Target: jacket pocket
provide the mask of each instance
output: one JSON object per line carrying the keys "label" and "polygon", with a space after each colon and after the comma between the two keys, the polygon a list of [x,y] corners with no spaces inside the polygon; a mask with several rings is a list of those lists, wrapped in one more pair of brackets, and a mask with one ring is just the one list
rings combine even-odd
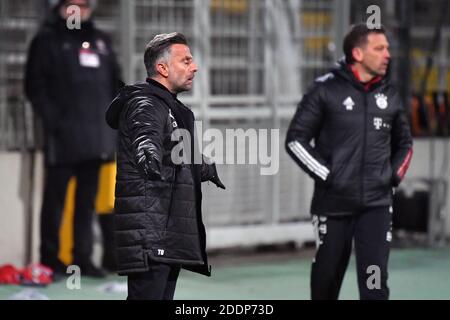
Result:
{"label": "jacket pocket", "polygon": [[168,209],[168,199],[170,199],[171,189],[171,182],[161,181],[147,180],[145,183],[145,210],[150,213],[154,213],[167,215]]}
{"label": "jacket pocket", "polygon": [[326,168],[327,167],[329,171],[326,182],[325,183],[326,190],[328,190],[332,188],[334,178],[335,174],[335,169],[333,165],[333,158],[334,157],[330,156],[327,162]]}
{"label": "jacket pocket", "polygon": [[152,245],[165,243],[165,230],[168,224],[170,214],[171,190],[171,183],[166,181],[153,181],[149,180],[145,182],[145,227],[150,234],[147,236],[146,243],[146,248],[151,248]]}
{"label": "jacket pocket", "polygon": [[333,159],[330,167],[329,180],[327,184],[327,194],[337,197],[342,197],[349,198],[354,197],[356,190],[360,185],[359,176],[360,178],[360,168],[351,163],[338,161],[338,162]]}
{"label": "jacket pocket", "polygon": [[176,168],[169,166],[163,165],[162,169],[161,170],[161,178],[163,181],[173,183],[174,181]]}
{"label": "jacket pocket", "polygon": [[383,186],[392,186],[393,184],[393,172],[392,167],[390,161],[387,161],[385,166],[383,168],[383,175],[382,173],[383,181]]}
{"label": "jacket pocket", "polygon": [[368,186],[369,189],[378,190],[388,189],[392,184],[392,170],[389,161],[386,161],[383,165],[373,166],[366,168],[365,182]]}

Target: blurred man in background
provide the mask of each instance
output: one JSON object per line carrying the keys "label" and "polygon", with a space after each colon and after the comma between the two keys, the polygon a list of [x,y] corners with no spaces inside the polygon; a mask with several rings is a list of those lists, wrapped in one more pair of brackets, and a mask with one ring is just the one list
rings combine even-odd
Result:
{"label": "blurred man in background", "polygon": [[[148,76],[147,82],[124,87],[108,109],[106,120],[111,127],[119,130],[119,143],[117,159],[117,169],[115,215],[119,274],[128,276],[128,299],[172,300],[181,267],[209,276],[210,272],[206,252],[206,234],[202,219],[201,204],[202,200],[201,181],[211,181],[221,188],[226,189],[218,177],[215,165],[204,162],[195,163],[197,149],[195,147],[194,113],[177,99],[177,94],[181,92],[191,90],[197,67],[190,52],[186,38],[181,33],[159,34],[148,44],[144,56],[144,60]],[[185,146],[182,152],[185,156],[190,155],[180,164],[172,158],[172,149],[180,143],[174,139],[182,131],[187,132],[189,140],[183,135]]]}
{"label": "blurred man in background", "polygon": [[[59,245],[59,234],[67,187],[70,178],[76,175],[77,185],[75,200],[73,263],[81,268],[82,275],[97,277],[104,277],[104,271],[93,264],[91,258],[93,247],[93,219],[94,205],[97,192],[100,165],[104,162],[114,160],[116,135],[104,122],[104,112],[119,88],[120,71],[108,36],[95,27],[91,18],[94,7],[94,1],[82,0],[67,0],[57,2],[47,19],[33,40],[29,49],[26,68],[25,91],[35,111],[42,121],[44,132],[45,178],[44,198],[41,213],[40,242],[40,259],[42,263],[52,268],[55,274],[66,274],[66,266],[58,259]],[[81,20],[79,28],[68,28],[68,17],[74,13],[67,9],[74,5],[78,6]]]}
{"label": "blurred man in background", "polygon": [[[364,23],[354,26],[346,36],[344,42],[345,61],[341,61],[335,70],[317,79],[302,99],[291,123],[286,138],[286,148],[289,155],[316,181],[311,210],[317,237],[317,250],[311,273],[311,299],[337,299],[352,250],[352,240],[355,239],[355,248],[360,299],[389,299],[389,289],[387,285],[388,271],[388,259],[390,247],[393,195],[393,187],[398,186],[405,174],[412,156],[412,141],[409,125],[398,93],[389,82],[388,68],[390,60],[389,45],[384,29],[368,29]],[[314,148],[310,143],[314,139]]]}

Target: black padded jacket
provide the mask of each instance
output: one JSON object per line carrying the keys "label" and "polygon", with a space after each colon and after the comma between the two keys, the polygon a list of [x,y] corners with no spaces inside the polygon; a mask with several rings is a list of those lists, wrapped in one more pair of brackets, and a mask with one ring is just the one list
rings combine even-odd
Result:
{"label": "black padded jacket", "polygon": [[205,228],[202,219],[201,205],[202,199],[201,182],[212,178],[212,165],[204,163],[175,165],[171,159],[171,151],[178,141],[172,141],[171,136],[176,128],[186,129],[194,138],[194,114],[163,86],[156,81],[150,80],[146,83],[142,83],[124,87],[110,106],[106,116],[108,124],[119,131],[115,198],[115,223],[119,270],[119,275],[147,271],[152,261],[180,265],[186,269],[210,276],[210,268],[207,261]]}
{"label": "black padded jacket", "polygon": [[398,186],[405,174],[412,156],[412,140],[409,125],[398,93],[389,82],[389,75],[366,84],[360,82],[350,66],[341,61],[337,68],[317,79],[302,99],[288,129],[285,145],[288,154],[316,181],[311,207],[311,213],[321,215],[339,215],[354,214],[365,208],[387,206],[392,205],[394,187]]}
{"label": "black padded jacket", "polygon": [[[106,34],[96,28],[92,21],[83,22],[81,29],[69,30],[66,25],[66,21],[55,12],[50,15],[31,42],[27,59],[25,79],[25,92],[32,105],[33,109],[42,121],[44,132],[44,145],[45,161],[47,165],[75,164],[87,161],[98,160],[113,160],[115,155],[116,133],[104,122],[104,114],[110,102],[115,96],[122,85],[120,79],[120,71],[110,39]],[[85,51],[97,59],[97,66],[83,66],[80,62],[80,55]],[[87,42],[90,46],[89,50],[82,48]]]}

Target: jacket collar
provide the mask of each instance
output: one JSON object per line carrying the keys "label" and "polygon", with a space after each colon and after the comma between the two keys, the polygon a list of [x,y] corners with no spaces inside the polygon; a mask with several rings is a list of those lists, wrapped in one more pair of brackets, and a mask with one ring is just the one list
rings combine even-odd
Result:
{"label": "jacket collar", "polygon": [[357,70],[354,66],[355,65],[348,65],[354,76],[364,87],[365,92],[366,91],[369,91],[372,87],[374,85],[382,80],[382,78],[381,76],[377,76],[367,82],[362,82],[358,71]]}
{"label": "jacket collar", "polygon": [[157,81],[147,77],[146,81],[150,86],[152,90],[156,94],[158,95],[165,100],[169,100],[169,101],[173,100],[177,100],[177,94],[175,94],[169,91],[164,85]]}
{"label": "jacket collar", "polygon": [[339,77],[344,79],[349,82],[355,87],[360,90],[365,92],[370,91],[382,85],[389,83],[390,79],[390,66],[387,72],[384,77],[376,77],[370,81],[366,83],[362,83],[360,80],[359,75],[353,67],[352,69],[352,65],[346,63],[345,60],[339,60],[336,67],[332,71],[332,73]]}
{"label": "jacket collar", "polygon": [[178,123],[181,128],[185,128],[191,131],[191,121],[193,125],[194,116],[191,110],[187,107],[180,101],[177,99],[177,95],[171,92],[163,85],[157,81],[147,77],[146,81],[149,85],[150,92],[157,96],[166,102],[170,107],[170,109]]}

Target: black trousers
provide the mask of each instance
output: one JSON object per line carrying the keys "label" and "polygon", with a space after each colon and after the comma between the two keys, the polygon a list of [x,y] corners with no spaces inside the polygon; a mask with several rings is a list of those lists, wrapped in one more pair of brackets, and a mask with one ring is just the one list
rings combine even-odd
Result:
{"label": "black trousers", "polygon": [[153,262],[151,263],[150,268],[147,272],[135,273],[128,275],[128,295],[127,300],[173,300],[177,281],[181,267],[176,265],[171,265]]}
{"label": "black trousers", "polygon": [[95,202],[98,186],[99,171],[101,163],[98,161],[93,161],[72,165],[46,166],[45,171],[45,179],[44,196],[41,213],[40,230],[41,243],[40,246],[40,257],[41,263],[57,269],[61,264],[58,258],[59,248],[59,235],[67,188],[69,180],[72,176],[76,176],[77,182],[74,213],[74,246],[73,251],[74,263],[81,265],[89,262],[93,248],[93,231],[92,226]]}
{"label": "black trousers", "polygon": [[388,273],[388,261],[390,248],[392,220],[392,210],[389,206],[364,210],[356,215],[336,217],[313,216],[313,223],[316,231],[317,251],[312,265],[311,276],[311,299],[316,300],[328,299],[333,300],[338,299],[339,293],[352,251],[352,240],[354,244],[356,258],[358,285],[361,300],[387,300],[389,296],[389,289],[387,285]]}

